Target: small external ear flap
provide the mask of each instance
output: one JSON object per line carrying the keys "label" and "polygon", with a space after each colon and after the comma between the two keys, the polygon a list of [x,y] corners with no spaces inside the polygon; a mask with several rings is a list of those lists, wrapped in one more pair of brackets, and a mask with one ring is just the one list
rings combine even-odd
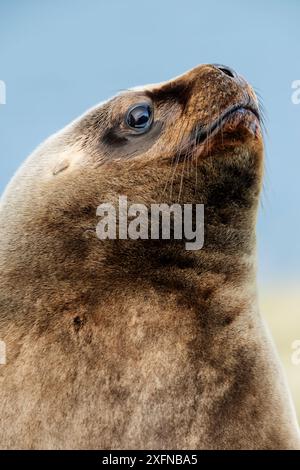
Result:
{"label": "small external ear flap", "polygon": [[53,175],[55,176],[59,173],[63,171],[68,168],[70,163],[68,159],[65,158],[56,164],[53,170]]}

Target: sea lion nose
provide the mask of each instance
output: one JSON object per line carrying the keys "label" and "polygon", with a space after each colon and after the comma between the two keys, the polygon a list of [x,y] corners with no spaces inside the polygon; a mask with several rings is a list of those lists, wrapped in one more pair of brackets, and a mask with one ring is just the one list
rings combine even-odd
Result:
{"label": "sea lion nose", "polygon": [[223,73],[228,76],[232,78],[237,78],[238,76],[238,74],[231,68],[227,66],[220,64],[211,64],[216,68],[217,68]]}

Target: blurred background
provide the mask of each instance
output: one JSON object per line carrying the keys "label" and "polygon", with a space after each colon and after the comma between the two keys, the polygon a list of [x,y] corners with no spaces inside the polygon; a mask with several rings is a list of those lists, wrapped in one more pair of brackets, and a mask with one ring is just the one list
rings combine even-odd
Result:
{"label": "blurred background", "polygon": [[0,0],[0,78],[6,85],[6,104],[0,104],[0,194],[26,156],[44,139],[90,107],[123,89],[138,85],[166,80],[184,72],[200,63],[220,63],[229,65],[247,78],[261,95],[267,112],[266,161],[266,174],[258,227],[259,292],[262,313],[270,326],[281,356],[300,418],[300,365],[292,362],[292,343],[300,337],[300,220],[299,213],[300,191],[300,105],[292,102],[292,82],[300,79],[299,45],[300,41],[300,0],[264,0],[250,0],[242,2],[235,0],[147,0],[63,0]]}

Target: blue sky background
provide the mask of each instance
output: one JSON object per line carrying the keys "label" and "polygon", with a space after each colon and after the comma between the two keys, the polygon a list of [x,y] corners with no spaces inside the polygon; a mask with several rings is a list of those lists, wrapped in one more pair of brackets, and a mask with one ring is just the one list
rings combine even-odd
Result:
{"label": "blue sky background", "polygon": [[230,65],[247,78],[262,95],[267,112],[266,177],[258,228],[260,281],[267,284],[278,281],[293,282],[300,279],[300,221],[299,212],[300,190],[300,106],[291,102],[291,82],[300,78],[299,46],[300,42],[300,0],[241,1],[229,0],[151,0],[147,1],[127,0],[0,0],[0,79],[5,81],[7,88],[7,104],[0,107],[0,193],[22,161],[40,142],[91,106],[125,88],[137,85],[169,79],[201,63],[221,63]]}

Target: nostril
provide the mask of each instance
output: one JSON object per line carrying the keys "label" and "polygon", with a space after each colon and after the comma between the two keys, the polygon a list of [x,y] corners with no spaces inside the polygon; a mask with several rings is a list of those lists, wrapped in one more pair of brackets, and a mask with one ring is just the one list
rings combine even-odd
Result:
{"label": "nostril", "polygon": [[218,69],[226,75],[232,78],[235,78],[237,75],[235,71],[227,66],[216,64],[214,64]]}
{"label": "nostril", "polygon": [[232,78],[234,78],[235,75],[234,74],[229,68],[221,67],[219,67],[219,68],[223,73]]}

